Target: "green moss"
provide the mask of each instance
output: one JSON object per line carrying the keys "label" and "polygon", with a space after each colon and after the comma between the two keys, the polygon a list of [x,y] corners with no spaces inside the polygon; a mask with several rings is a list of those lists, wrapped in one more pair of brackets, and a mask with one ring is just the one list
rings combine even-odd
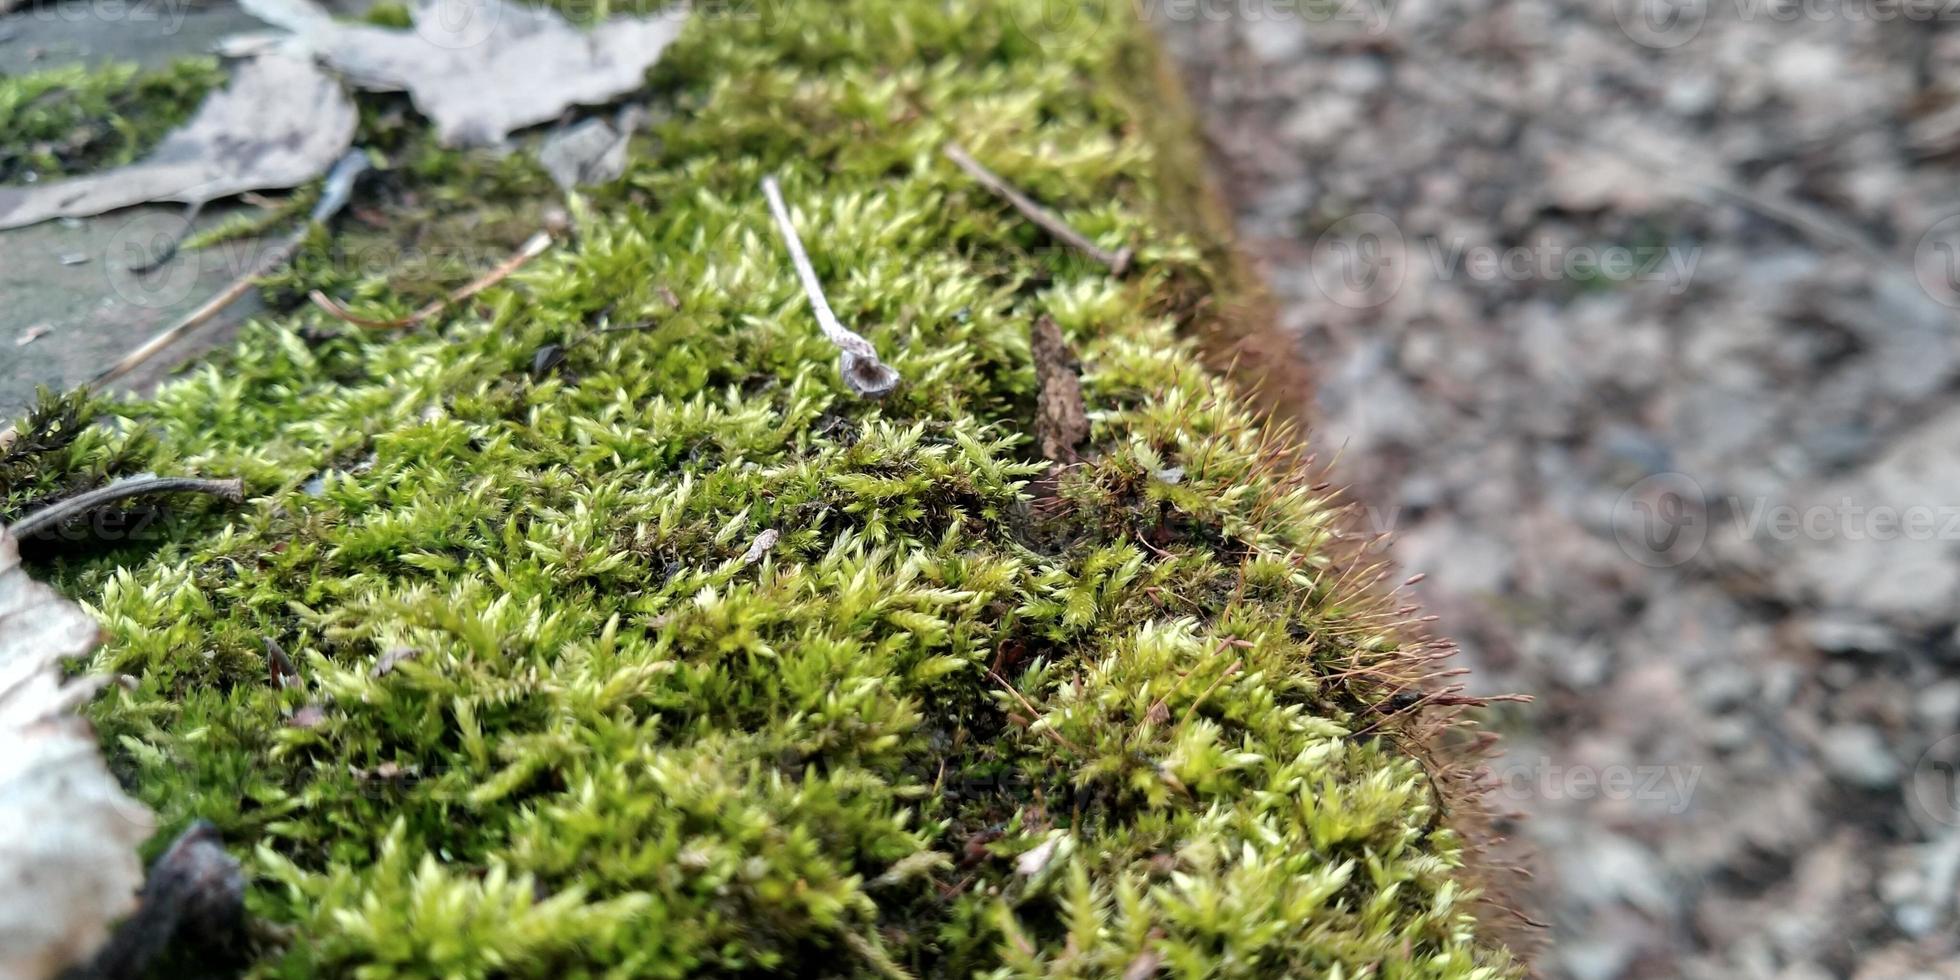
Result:
{"label": "green moss", "polygon": [[77,65],[13,77],[0,77],[0,149],[0,184],[50,178],[129,163],[154,146],[171,129],[189,119],[207,93],[223,84],[224,74],[213,57],[179,59],[161,70],[144,70],[133,64],[112,65],[92,70]]}
{"label": "green moss", "polygon": [[[250,327],[232,352],[114,415],[157,471],[244,476],[253,499],[229,512],[198,503],[130,554],[43,560],[100,612],[112,637],[91,666],[131,677],[92,708],[113,763],[172,831],[199,817],[216,822],[253,874],[250,911],[286,931],[254,952],[258,976],[1125,975],[1502,977],[1517,971],[1476,927],[1460,871],[1465,855],[1422,768],[1374,706],[1418,668],[1332,539],[1336,503],[1302,485],[1285,449],[1178,336],[1185,292],[1212,276],[1204,248],[1160,223],[1172,178],[1127,86],[1148,42],[1129,19],[1095,13],[1031,41],[1047,0],[854,0],[699,19],[654,76],[667,115],[624,177],[573,208],[577,236],[476,300],[403,337],[354,330],[307,306]],[[1092,455],[1035,502],[1029,323],[1053,315],[1083,359]],[[778,172],[839,315],[867,335],[906,381],[883,402],[852,398],[809,314],[755,184]],[[1049,243],[937,155],[951,136],[1104,243],[1139,245],[1141,269],[1119,282]],[[304,691],[267,684],[266,638],[301,665]],[[99,466],[123,443],[94,435],[64,465]],[[766,530],[781,536],[757,561],[744,556]],[[291,723],[308,702],[324,709],[320,725]],[[419,178],[455,193],[454,170]]]}

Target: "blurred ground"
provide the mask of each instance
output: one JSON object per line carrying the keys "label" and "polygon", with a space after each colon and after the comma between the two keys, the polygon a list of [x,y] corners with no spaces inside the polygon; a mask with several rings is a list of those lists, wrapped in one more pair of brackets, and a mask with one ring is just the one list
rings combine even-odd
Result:
{"label": "blurred ground", "polygon": [[1960,12],[1846,4],[1688,3],[1648,21],[1630,4],[1511,2],[1301,5],[1197,0],[1150,7],[1187,70],[1245,236],[1264,264],[1317,374],[1317,435],[1410,572],[1428,572],[1421,599],[1464,646],[1481,690],[1535,693],[1539,703],[1506,716],[1506,754],[1493,764],[1493,801],[1528,815],[1514,831],[1538,856],[1539,915],[1554,922],[1544,973],[1575,978],[1960,977],[1955,899],[1960,843],[1952,786],[1960,729],[1960,361],[1952,231],[1960,213]]}
{"label": "blurred ground", "polygon": [[[183,207],[167,205],[123,209],[93,218],[56,221],[0,233],[0,383],[0,415],[11,419],[32,402],[38,384],[63,389],[81,384],[220,291],[256,259],[262,244],[245,238],[202,253],[182,253],[152,270],[144,271],[182,227]],[[128,61],[155,68],[181,56],[206,54],[220,37],[259,28],[259,22],[231,3],[192,4],[170,0],[136,0],[117,8],[119,0],[95,3],[61,2],[29,6],[0,18],[0,75],[28,74],[67,65]],[[247,294],[189,340],[123,382],[128,387],[145,388],[183,360],[230,339],[237,325],[262,308],[255,294]],[[227,201],[208,206],[196,219],[196,229],[208,229],[250,207]]]}

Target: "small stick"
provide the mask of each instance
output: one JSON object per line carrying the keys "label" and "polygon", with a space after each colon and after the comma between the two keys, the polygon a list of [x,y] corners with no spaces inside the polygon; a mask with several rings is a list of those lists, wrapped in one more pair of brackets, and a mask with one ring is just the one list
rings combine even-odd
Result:
{"label": "small stick", "polygon": [[151,272],[165,264],[175,257],[182,243],[189,234],[206,203],[202,198],[189,203],[183,212],[179,229],[156,255],[138,266],[131,267],[129,271],[142,275]]}
{"label": "small stick", "polygon": [[1127,270],[1133,258],[1133,249],[1125,247],[1113,253],[1100,247],[1051,212],[1028,197],[978,162],[956,143],[948,143],[943,150],[944,154],[971,177],[1005,199],[1026,217],[1041,227],[1054,237],[1082,251],[1108,267],[1112,275],[1120,278]]}
{"label": "small stick", "polygon": [[[356,178],[368,168],[366,153],[354,149],[338,161],[327,177],[321,198],[309,217],[309,222],[291,234],[247,272],[231,282],[224,290],[170,327],[155,336],[90,381],[89,388],[98,388],[127,374],[219,313],[251,288],[255,281],[283,266],[303,243],[313,224],[326,222],[347,204]],[[10,440],[0,437],[0,446]]]}
{"label": "small stick", "polygon": [[529,238],[514,255],[482,277],[451,293],[446,298],[434,301],[407,317],[388,321],[364,319],[353,314],[318,290],[311,291],[309,298],[317,306],[339,319],[365,328],[390,329],[414,326],[500,282],[548,249],[552,240],[549,233],[540,231]]}
{"label": "small stick", "polygon": [[[234,280],[215,296],[142,344],[93,378],[85,386],[87,390],[95,390],[128,374],[217,315],[251,288],[257,279],[285,265],[298,250],[313,226],[330,220],[348,204],[356,179],[369,168],[367,154],[354,148],[337,161],[325,180],[321,197],[310,213],[308,223],[290,234],[249,270]],[[0,430],[0,451],[9,447],[18,436],[12,425]],[[196,216],[193,211],[186,219],[187,225]]]}
{"label": "small stick", "polygon": [[10,529],[15,538],[25,540],[31,536],[54,527],[71,518],[108,503],[134,496],[159,493],[194,492],[214,495],[233,502],[243,500],[243,485],[240,479],[210,480],[193,478],[148,476],[128,478],[56,503],[23,518]]}
{"label": "small stick", "polygon": [[880,397],[890,392],[900,379],[898,373],[881,361],[871,343],[839,322],[829,305],[813,267],[795,228],[775,177],[771,175],[762,179],[761,186],[809,302],[824,334],[841,352],[840,373],[848,386],[862,397]]}
{"label": "small stick", "polygon": [[273,685],[278,689],[299,688],[304,686],[303,678],[298,670],[280,644],[270,636],[262,637],[263,645],[267,654],[269,677]]}

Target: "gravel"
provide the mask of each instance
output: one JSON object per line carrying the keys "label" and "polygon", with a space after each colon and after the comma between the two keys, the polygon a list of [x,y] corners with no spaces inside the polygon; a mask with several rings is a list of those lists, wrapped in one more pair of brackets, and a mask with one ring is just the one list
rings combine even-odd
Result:
{"label": "gravel", "polygon": [[1378,529],[1396,531],[1391,557],[1428,578],[1413,590],[1462,648],[1482,692],[1530,692],[1538,702],[1494,716],[1506,737],[1492,792],[1539,871],[1529,899],[1552,926],[1543,973],[1583,979],[1960,976],[1958,740],[1960,713],[1960,165],[1960,34],[1938,19],[1872,19],[1863,5],[1807,5],[1787,19],[1765,4],[1684,5],[1693,34],[1646,32],[1625,3],[1406,1],[1391,8],[1232,2],[1149,7],[1184,64],[1240,224],[1316,374],[1315,431]]}

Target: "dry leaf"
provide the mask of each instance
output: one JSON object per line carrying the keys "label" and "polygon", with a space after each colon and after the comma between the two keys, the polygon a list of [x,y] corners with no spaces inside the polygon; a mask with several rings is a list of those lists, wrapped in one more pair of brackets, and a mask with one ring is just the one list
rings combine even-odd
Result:
{"label": "dry leaf", "polygon": [[1030,877],[1038,874],[1046,868],[1055,855],[1061,840],[1059,835],[1048,839],[1033,849],[1022,854],[1016,859],[1016,869],[1019,874]]}
{"label": "dry leaf", "polygon": [[537,157],[540,164],[560,188],[569,191],[579,186],[604,183],[620,177],[626,170],[629,136],[602,119],[589,119],[550,135],[538,150]]}
{"label": "dry leaf", "polygon": [[1124,980],[1144,980],[1157,972],[1162,960],[1162,956],[1153,950],[1147,950],[1134,958],[1126,968],[1122,976]]}
{"label": "dry leaf", "polygon": [[21,187],[0,188],[0,229],[19,227],[58,217],[83,217],[149,201],[203,202],[251,190],[290,188],[326,173],[352,142],[357,120],[356,110],[337,82],[306,59],[270,53],[242,63],[226,88],[208,98],[189,122],[172,132],[143,161],[91,175]]}
{"label": "dry leaf", "polygon": [[89,653],[99,640],[98,626],[85,611],[29,577],[20,564],[16,541],[0,527],[0,829],[0,950],[0,980],[40,980],[87,959],[105,941],[110,923],[131,911],[144,874],[135,849],[150,836],[154,825],[150,810],[126,796],[103,762],[90,726],[72,711],[97,691],[101,680],[63,678],[60,662]]}
{"label": "dry leaf", "polygon": [[338,22],[311,0],[243,0],[246,11],[293,34],[291,45],[312,52],[358,87],[382,91],[406,91],[418,110],[431,119],[444,145],[494,145],[517,129],[553,120],[571,106],[604,103],[643,84],[646,72],[683,28],[688,10],[681,8],[645,18],[619,17],[590,32],[577,28],[552,11],[493,0],[423,0],[412,9],[416,28],[407,31]]}
{"label": "dry leaf", "polygon": [[371,676],[376,677],[384,676],[394,670],[396,666],[405,661],[418,657],[420,653],[419,649],[411,647],[396,647],[385,651],[378,659],[371,671]]}
{"label": "dry leaf", "polygon": [[741,558],[741,564],[747,565],[759,560],[771,550],[779,539],[780,535],[778,531],[773,529],[766,529],[754,540]]}
{"label": "dry leaf", "polygon": [[1080,459],[1076,447],[1089,435],[1090,429],[1074,356],[1053,319],[1044,314],[1037,319],[1032,332],[1031,345],[1039,388],[1035,425],[1038,447],[1044,457],[1064,465],[1075,463]]}

